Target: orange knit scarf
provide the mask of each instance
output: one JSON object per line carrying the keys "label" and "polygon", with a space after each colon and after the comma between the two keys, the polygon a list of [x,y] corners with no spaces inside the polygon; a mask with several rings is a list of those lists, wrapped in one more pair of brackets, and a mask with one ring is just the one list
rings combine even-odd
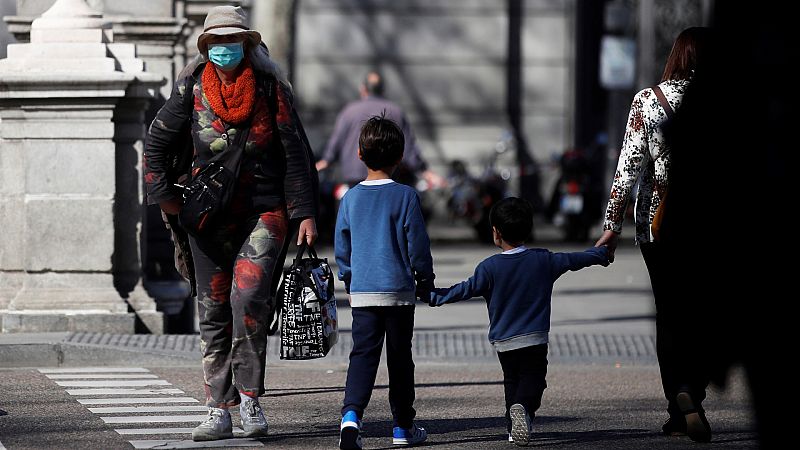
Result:
{"label": "orange knit scarf", "polygon": [[212,63],[207,63],[202,74],[202,84],[203,90],[215,114],[224,121],[231,124],[240,124],[249,118],[254,108],[255,100],[255,78],[253,70],[249,62],[245,61],[245,66],[232,84],[225,86],[221,81]]}

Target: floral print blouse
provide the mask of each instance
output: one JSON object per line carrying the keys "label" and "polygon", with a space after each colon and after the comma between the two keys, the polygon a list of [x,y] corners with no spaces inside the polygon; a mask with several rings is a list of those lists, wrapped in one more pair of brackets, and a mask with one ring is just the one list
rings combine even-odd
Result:
{"label": "floral print blouse", "polygon": [[[621,152],[615,173],[605,217],[603,229],[621,232],[626,208],[632,191],[638,179],[639,184],[635,208],[636,242],[640,244],[652,241],[651,223],[661,200],[665,194],[669,179],[670,155],[665,144],[661,127],[667,117],[652,88],[646,88],[638,93],[632,102]],[[677,110],[689,81],[685,80],[669,80],[658,84],[673,110]]]}

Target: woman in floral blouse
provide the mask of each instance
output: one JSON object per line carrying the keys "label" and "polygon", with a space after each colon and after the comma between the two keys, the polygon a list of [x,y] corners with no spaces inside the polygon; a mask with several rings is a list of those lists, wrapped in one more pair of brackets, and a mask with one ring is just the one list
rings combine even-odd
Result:
{"label": "woman in floral blouse", "polygon": [[175,215],[181,210],[181,198],[174,188],[181,170],[175,168],[182,149],[191,148],[191,175],[198,173],[213,156],[239,143],[236,136],[249,128],[234,195],[228,210],[210,231],[197,238],[189,237],[198,302],[205,387],[209,417],[193,431],[193,440],[212,440],[232,437],[232,423],[228,408],[239,404],[243,428],[246,436],[264,436],[267,431],[267,423],[258,400],[263,395],[268,321],[275,306],[270,302],[273,273],[282,266],[281,256],[291,220],[299,222],[298,246],[304,239],[311,245],[316,238],[314,184],[315,175],[297,115],[293,110],[291,89],[269,58],[258,32],[248,29],[244,12],[240,7],[220,6],[211,9],[197,43],[202,59],[186,68],[177,80],[172,95],[151,124],[145,151],[145,178],[149,204],[158,204],[167,215]]}
{"label": "woman in floral blouse", "polygon": [[635,96],[630,111],[622,149],[615,174],[605,217],[604,232],[596,245],[607,245],[612,262],[622,227],[626,208],[634,186],[639,181],[635,210],[636,240],[641,249],[651,280],[656,308],[657,351],[663,387],[668,404],[669,420],[661,427],[665,435],[687,435],[695,441],[709,441],[711,437],[710,429],[701,406],[709,380],[707,371],[702,369],[702,357],[699,353],[700,344],[693,341],[691,307],[685,300],[689,293],[677,290],[678,280],[669,279],[671,265],[681,263],[657,241],[652,225],[661,202],[665,199],[669,185],[670,151],[665,142],[664,128],[673,112],[679,108],[685,91],[709,38],[708,29],[696,27],[684,30],[677,38],[670,53],[661,82],[657,87],[644,89]]}

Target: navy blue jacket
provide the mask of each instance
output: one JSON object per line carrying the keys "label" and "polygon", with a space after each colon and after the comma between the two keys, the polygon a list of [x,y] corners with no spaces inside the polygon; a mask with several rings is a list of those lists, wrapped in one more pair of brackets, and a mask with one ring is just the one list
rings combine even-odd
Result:
{"label": "navy blue jacket", "polygon": [[476,268],[473,276],[467,280],[446,289],[434,289],[430,295],[430,306],[436,306],[477,297],[486,298],[490,322],[489,339],[497,351],[507,351],[548,342],[553,285],[558,278],[569,270],[575,271],[596,264],[608,265],[608,255],[606,246],[573,253],[553,253],[545,249],[526,249],[518,253],[493,255],[480,263]]}

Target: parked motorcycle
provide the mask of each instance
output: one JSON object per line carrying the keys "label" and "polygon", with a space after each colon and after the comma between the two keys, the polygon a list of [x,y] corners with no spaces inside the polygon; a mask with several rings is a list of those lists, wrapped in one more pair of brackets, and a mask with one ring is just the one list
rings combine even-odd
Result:
{"label": "parked motorcycle", "polygon": [[583,151],[577,147],[564,152],[559,159],[560,175],[554,188],[548,212],[553,224],[563,229],[564,240],[572,242],[583,242],[588,240],[592,217],[587,204],[589,197],[591,168],[590,163]]}
{"label": "parked motorcycle", "polygon": [[486,159],[480,177],[475,177],[470,174],[464,162],[460,160],[451,161],[448,177],[448,184],[450,188],[450,197],[447,203],[451,219],[461,219],[467,221],[474,229],[480,242],[492,243],[493,241],[489,218],[491,208],[502,199],[511,195],[509,191],[509,184],[512,177],[512,169],[508,167],[502,167],[497,163],[504,155],[512,155],[515,143],[513,136],[510,132],[505,132],[495,145],[492,152]]}

